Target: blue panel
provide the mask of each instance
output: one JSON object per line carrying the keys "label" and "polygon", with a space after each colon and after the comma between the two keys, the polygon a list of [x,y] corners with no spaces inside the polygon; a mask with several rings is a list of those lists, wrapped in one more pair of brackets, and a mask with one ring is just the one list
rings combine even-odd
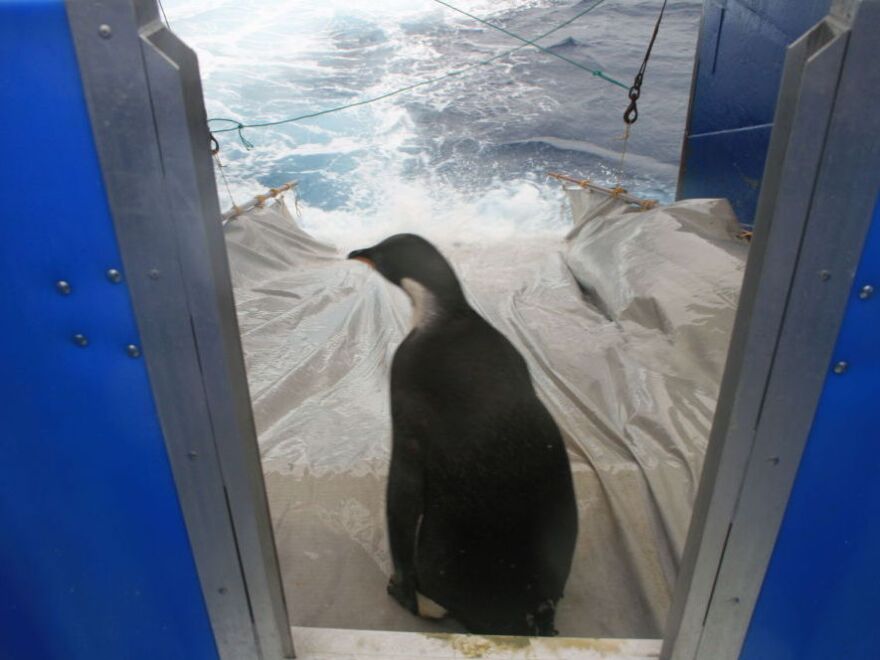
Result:
{"label": "blue panel", "polygon": [[[880,327],[880,207],[878,203],[835,351],[834,362],[845,360],[850,366],[844,375],[829,375],[821,399],[741,657],[745,660],[827,660],[831,658],[874,660],[880,656],[880,454],[880,407],[876,398],[880,389],[880,344],[876,330]],[[865,301],[857,293],[866,284],[872,284],[877,292]]]}
{"label": "blue panel", "polygon": [[771,2],[755,0],[730,0],[726,2],[707,0],[704,4],[703,30],[698,48],[698,75],[692,103],[692,116],[689,123],[689,133],[693,135],[772,123],[778,88],[783,68],[786,47],[824,17],[830,5],[830,0],[778,0]]}
{"label": "blue panel", "polygon": [[[3,126],[0,243],[0,397],[0,655],[5,659],[96,659],[217,658],[217,654],[143,361],[127,357],[125,346],[140,343],[126,284],[111,284],[104,271],[122,267],[94,146],[63,1],[14,0],[0,3],[0,122]],[[62,279],[71,283],[70,295],[59,294],[54,283]],[[88,337],[88,347],[77,347],[71,339],[76,332]]]}
{"label": "blue panel", "polygon": [[831,0],[705,0],[702,30],[697,52],[697,67],[683,158],[683,170],[679,188],[679,198],[708,197],[726,197],[732,200],[742,223],[752,224],[759,190],[751,182],[762,177],[768,140],[738,129],[769,129],[773,119],[786,47],[827,14]]}
{"label": "blue panel", "polygon": [[763,175],[764,157],[757,158],[755,154],[765,154],[769,144],[771,125],[752,127],[707,135],[692,136],[688,141],[687,160],[682,166],[685,174],[682,178],[679,193],[682,198],[693,198],[723,196],[728,198],[741,221],[751,218]]}

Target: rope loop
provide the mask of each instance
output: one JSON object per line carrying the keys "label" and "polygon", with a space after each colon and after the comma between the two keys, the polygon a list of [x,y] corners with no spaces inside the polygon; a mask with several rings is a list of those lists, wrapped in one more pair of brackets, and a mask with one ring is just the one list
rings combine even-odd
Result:
{"label": "rope loop", "polygon": [[659,30],[664,15],[668,0],[664,0],[643,60],[639,70],[635,76],[633,84],[629,89],[628,94],[630,102],[623,116],[624,124],[631,125],[637,122],[639,116],[637,102],[639,100],[646,70]]}
{"label": "rope loop", "polygon": [[636,75],[633,86],[628,90],[628,96],[631,101],[636,101],[640,98],[641,88],[643,81],[643,75],[641,72]]}
{"label": "rope loop", "polygon": [[244,124],[239,123],[237,127],[237,132],[241,143],[244,147],[248,151],[254,148],[254,144],[252,143],[244,136],[243,131],[246,127]]}

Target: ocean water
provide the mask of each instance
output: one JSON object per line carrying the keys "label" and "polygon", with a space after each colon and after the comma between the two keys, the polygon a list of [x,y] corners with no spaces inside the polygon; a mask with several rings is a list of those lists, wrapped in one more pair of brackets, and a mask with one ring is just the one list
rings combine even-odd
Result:
{"label": "ocean water", "polygon": [[[699,0],[671,0],[644,80],[639,122],[633,127],[622,169],[620,163],[626,91],[530,46],[454,77],[371,104],[290,124],[245,130],[250,150],[232,132],[217,134],[229,190],[218,175],[222,207],[241,202],[268,187],[297,179],[301,222],[307,230],[344,248],[363,245],[398,231],[416,231],[436,240],[479,241],[531,233],[561,232],[568,220],[559,182],[547,178],[547,171],[558,171],[608,184],[620,184],[635,194],[670,201],[674,195],[701,5]],[[209,117],[229,117],[243,122],[272,121],[358,101],[474,64],[521,44],[514,39],[429,0],[163,0],[170,27],[198,53]],[[544,47],[629,84],[640,65],[661,0],[608,0],[586,15],[540,42]],[[451,4],[530,39],[557,26],[597,0],[453,0]]]}

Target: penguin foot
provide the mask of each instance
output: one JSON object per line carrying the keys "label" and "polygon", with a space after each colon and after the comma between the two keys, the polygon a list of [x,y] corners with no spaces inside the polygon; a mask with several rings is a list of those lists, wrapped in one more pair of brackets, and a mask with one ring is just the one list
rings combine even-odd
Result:
{"label": "penguin foot", "polygon": [[393,576],[389,581],[387,587],[387,593],[406,609],[412,613],[418,615],[419,611],[415,589],[411,582],[405,581],[399,584]]}
{"label": "penguin foot", "polygon": [[439,620],[444,618],[448,615],[448,610],[423,594],[416,592],[417,607],[418,615],[423,618]]}
{"label": "penguin foot", "polygon": [[538,636],[556,636],[559,634],[554,625],[556,600],[547,600],[538,605],[537,611],[535,616],[527,615],[527,622],[531,617],[530,626],[533,626],[534,634]]}

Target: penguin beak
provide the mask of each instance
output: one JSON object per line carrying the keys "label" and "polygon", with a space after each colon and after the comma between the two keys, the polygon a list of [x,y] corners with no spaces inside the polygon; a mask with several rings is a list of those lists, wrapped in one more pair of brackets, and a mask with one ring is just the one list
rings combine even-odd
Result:
{"label": "penguin beak", "polygon": [[374,269],[376,269],[375,262],[366,255],[366,250],[356,250],[349,253],[347,257],[348,259],[355,260],[359,261],[365,264]]}

